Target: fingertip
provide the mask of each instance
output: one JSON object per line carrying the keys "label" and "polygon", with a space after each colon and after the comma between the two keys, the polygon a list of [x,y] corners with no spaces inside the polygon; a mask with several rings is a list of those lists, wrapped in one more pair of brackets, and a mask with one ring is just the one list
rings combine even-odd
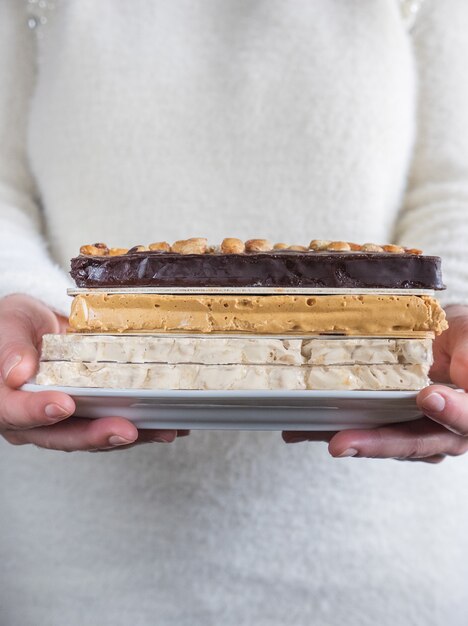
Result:
{"label": "fingertip", "polygon": [[344,438],[341,432],[335,435],[329,442],[328,447],[328,451],[331,456],[336,458],[341,456],[343,452],[344,452],[351,447],[351,442],[347,441],[346,432]]}
{"label": "fingertip", "polygon": [[334,458],[338,458],[342,456],[342,452],[343,453],[348,449],[347,447],[335,442],[330,442],[328,445],[328,451],[330,455]]}
{"label": "fingertip", "polygon": [[418,393],[417,398],[417,402],[425,398],[432,393],[438,393],[443,395],[449,388],[443,385],[437,384],[433,384],[424,388]]}
{"label": "fingertip", "polygon": [[22,347],[6,356],[3,361],[1,368],[3,382],[10,388],[17,388],[27,382],[30,378],[34,376],[37,370],[38,362],[38,354],[36,349],[32,346],[28,347]]}
{"label": "fingertip", "polygon": [[173,443],[177,437],[177,431],[173,430],[158,430],[156,431],[152,431],[148,438],[150,442],[159,443]]}
{"label": "fingertip", "polygon": [[112,446],[117,444],[109,443],[110,437],[120,437],[123,441],[118,445],[127,445],[135,442],[138,438],[138,430],[132,422],[120,417],[107,417],[89,421],[93,422],[90,427],[92,439],[95,439],[96,447],[104,447],[108,445]]}
{"label": "fingertip", "polygon": [[123,437],[127,439],[131,439],[132,441],[136,441],[139,433],[137,427],[130,421],[126,419],[119,417],[112,418],[113,429],[116,426]]}
{"label": "fingertip", "polygon": [[167,443],[171,443],[175,441],[177,437],[177,431],[175,430],[171,431],[164,431],[163,436],[163,438]]}
{"label": "fingertip", "polygon": [[47,392],[47,398],[44,398],[44,412],[49,419],[51,419],[52,423],[60,421],[73,415],[76,409],[76,405],[73,399],[65,393],[57,392]]}
{"label": "fingertip", "polygon": [[72,397],[64,393],[56,391],[58,392],[51,392],[54,394],[54,398],[57,402],[61,406],[68,412],[72,415],[76,410],[76,404]]}
{"label": "fingertip", "polygon": [[57,423],[72,416],[76,409],[75,401],[65,393],[53,391],[27,392],[21,390],[11,392],[17,398],[15,406],[17,412],[21,411],[29,418],[22,426],[32,428],[42,426],[49,426]]}
{"label": "fingertip", "polygon": [[425,415],[433,421],[443,426],[450,431],[458,435],[468,436],[468,398],[466,393],[462,391],[439,385],[434,385],[427,389],[425,394],[418,398],[418,404]]}
{"label": "fingertip", "polygon": [[378,429],[372,430],[353,430],[349,429],[338,432],[330,439],[328,446],[328,450],[331,456],[335,458],[339,458],[357,456],[365,456],[367,450],[380,436]]}
{"label": "fingertip", "polygon": [[446,407],[447,402],[450,398],[450,393],[454,391],[442,385],[432,385],[427,387],[420,392],[417,397],[417,404],[424,414],[430,416],[442,413]]}

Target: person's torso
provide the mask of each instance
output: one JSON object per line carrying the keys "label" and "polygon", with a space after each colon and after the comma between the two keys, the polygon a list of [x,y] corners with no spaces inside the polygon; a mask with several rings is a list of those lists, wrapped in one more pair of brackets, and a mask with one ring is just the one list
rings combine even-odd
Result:
{"label": "person's torso", "polygon": [[[224,236],[261,237],[298,244],[314,238],[383,242],[390,240],[409,165],[414,130],[415,88],[411,42],[394,0],[316,1],[185,0],[181,1],[61,0],[50,10],[31,3],[47,20],[37,26],[39,74],[31,108],[28,151],[44,209],[45,229],[55,257],[65,268],[82,243],[103,241],[115,247],[204,235],[217,244]],[[153,443],[127,452],[67,455],[1,445],[0,463],[2,512],[0,537],[2,614],[7,626],[207,625],[352,624],[437,624],[441,614],[456,616],[461,608],[457,593],[443,578],[452,566],[463,572],[461,556],[444,562],[444,542],[434,541],[451,535],[449,507],[458,490],[450,492],[450,471],[437,469],[444,492],[431,491],[434,476],[424,468],[388,462],[329,459],[324,444],[283,445],[279,433],[205,433],[196,433],[168,447]],[[426,571],[429,560],[438,561],[436,573]]]}
{"label": "person's torso", "polygon": [[389,241],[405,184],[413,138],[415,109],[414,78],[410,41],[395,0],[355,2],[254,1],[185,0],[180,2],[101,2],[62,0],[46,13],[47,23],[38,26],[38,77],[31,109],[29,153],[45,212],[47,233],[57,260],[64,266],[83,242],[104,241],[115,247],[204,235],[217,244],[224,236],[263,237],[304,245],[311,238]]}

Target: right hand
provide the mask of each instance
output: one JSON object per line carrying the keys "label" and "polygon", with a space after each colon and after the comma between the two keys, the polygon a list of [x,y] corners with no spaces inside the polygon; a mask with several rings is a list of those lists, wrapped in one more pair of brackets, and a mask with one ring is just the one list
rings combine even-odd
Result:
{"label": "right hand", "polygon": [[40,301],[26,295],[16,294],[0,299],[0,435],[13,445],[33,444],[43,448],[66,451],[89,450],[89,451],[128,447],[139,443],[154,442],[171,442],[178,436],[185,436],[189,431],[161,430],[139,430],[129,421],[120,417],[107,417],[94,420],[71,417],[75,410],[75,403],[69,395],[56,391],[27,392],[16,390],[37,372],[42,334],[65,332],[67,320],[56,315]]}

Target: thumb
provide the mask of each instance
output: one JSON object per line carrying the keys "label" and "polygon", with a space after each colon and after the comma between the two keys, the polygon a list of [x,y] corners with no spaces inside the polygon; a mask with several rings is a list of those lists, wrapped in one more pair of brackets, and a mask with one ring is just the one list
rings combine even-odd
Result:
{"label": "thumb", "polygon": [[53,312],[47,308],[45,304],[29,296],[19,294],[6,297],[0,300],[0,370],[3,382],[9,386],[15,388],[21,385],[36,373],[39,357],[38,349],[43,333],[59,332],[60,328],[57,318]]}

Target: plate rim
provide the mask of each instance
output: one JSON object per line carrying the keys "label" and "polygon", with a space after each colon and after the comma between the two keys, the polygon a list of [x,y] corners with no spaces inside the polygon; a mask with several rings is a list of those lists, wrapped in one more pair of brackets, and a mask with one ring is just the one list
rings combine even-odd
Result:
{"label": "plate rim", "polygon": [[161,389],[135,389],[123,388],[119,389],[98,387],[69,387],[54,385],[42,385],[32,382],[27,382],[19,389],[27,392],[58,391],[74,396],[81,396],[94,397],[98,396],[115,397],[138,396],[148,398],[162,397],[167,398],[222,398],[229,399],[250,398],[255,399],[278,398],[319,399],[330,398],[354,400],[404,399],[409,400],[416,398],[420,391],[388,390],[379,391],[365,390],[225,390],[183,390]]}

